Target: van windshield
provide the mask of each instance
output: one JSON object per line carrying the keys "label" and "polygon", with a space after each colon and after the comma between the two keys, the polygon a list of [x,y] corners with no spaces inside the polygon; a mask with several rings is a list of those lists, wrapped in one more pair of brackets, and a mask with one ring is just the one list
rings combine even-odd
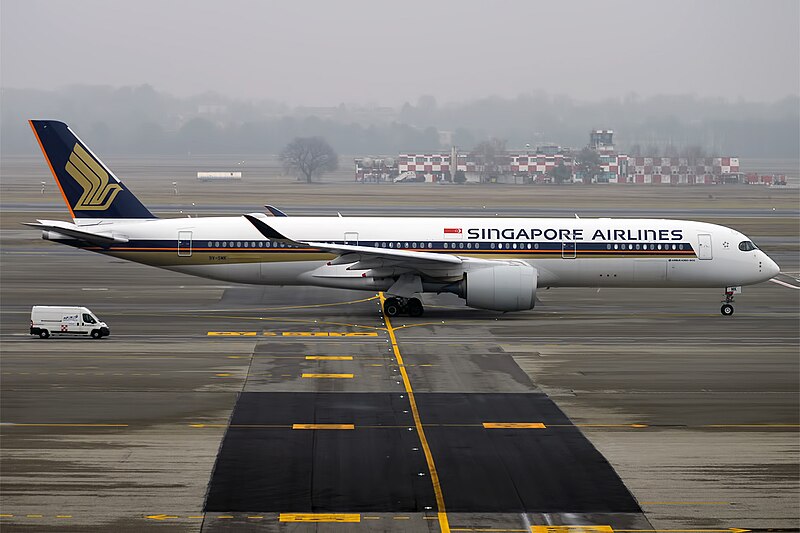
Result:
{"label": "van windshield", "polygon": [[83,321],[86,323],[91,324],[95,324],[96,322],[96,320],[89,314],[84,313],[83,316]]}

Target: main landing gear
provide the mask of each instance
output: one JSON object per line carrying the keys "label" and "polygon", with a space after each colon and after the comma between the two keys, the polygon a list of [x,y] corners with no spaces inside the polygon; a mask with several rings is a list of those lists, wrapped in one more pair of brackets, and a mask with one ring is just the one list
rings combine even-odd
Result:
{"label": "main landing gear", "polygon": [[423,315],[424,309],[422,302],[417,298],[408,298],[390,297],[385,300],[383,308],[386,315],[390,317],[394,317],[402,314],[406,314],[412,317],[418,317]]}
{"label": "main landing gear", "polygon": [[729,287],[725,289],[725,299],[722,301],[724,302],[720,309],[722,316],[730,316],[734,314],[734,296],[736,292],[734,288]]}

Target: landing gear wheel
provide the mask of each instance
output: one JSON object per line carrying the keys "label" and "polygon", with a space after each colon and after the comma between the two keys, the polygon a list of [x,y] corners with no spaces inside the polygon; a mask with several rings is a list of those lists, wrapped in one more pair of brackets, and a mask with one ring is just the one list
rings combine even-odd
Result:
{"label": "landing gear wheel", "polygon": [[50,335],[49,331],[45,330],[41,330],[39,333],[39,337],[43,339],[46,339],[50,337]]}
{"label": "landing gear wheel", "polygon": [[101,332],[98,330],[93,330],[91,333],[91,337],[94,339],[100,339],[102,336]]}
{"label": "landing gear wheel", "polygon": [[424,308],[422,302],[417,298],[412,298],[408,300],[407,309],[409,316],[414,317],[418,317],[422,316],[424,312]]}
{"label": "landing gear wheel", "polygon": [[393,297],[385,300],[383,308],[386,315],[390,317],[395,317],[399,315],[401,311],[401,307],[400,303],[398,299]]}
{"label": "landing gear wheel", "polygon": [[737,287],[726,287],[724,291],[724,297],[723,304],[720,309],[722,316],[729,316],[733,315],[734,311],[734,297],[737,291]]}

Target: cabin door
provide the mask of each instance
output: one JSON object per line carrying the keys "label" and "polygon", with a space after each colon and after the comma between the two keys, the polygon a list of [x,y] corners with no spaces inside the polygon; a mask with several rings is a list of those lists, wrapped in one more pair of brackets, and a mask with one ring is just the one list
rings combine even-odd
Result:
{"label": "cabin door", "polygon": [[710,234],[698,234],[698,259],[703,260],[710,260],[713,258],[712,251],[712,242]]}
{"label": "cabin door", "polygon": [[177,255],[180,257],[192,257],[192,231],[183,230],[178,232],[178,238]]}
{"label": "cabin door", "polygon": [[572,259],[576,258],[576,243],[574,242],[564,241],[562,244],[562,258],[567,259]]}
{"label": "cabin door", "polygon": [[344,237],[344,244],[349,245],[358,245],[359,243],[359,239],[358,235],[360,235],[356,232],[345,232]]}

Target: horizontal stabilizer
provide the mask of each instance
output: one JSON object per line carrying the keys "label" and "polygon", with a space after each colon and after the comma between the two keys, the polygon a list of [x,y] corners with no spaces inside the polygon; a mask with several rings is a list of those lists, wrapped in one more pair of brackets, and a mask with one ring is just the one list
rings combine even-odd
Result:
{"label": "horizontal stabilizer", "polygon": [[24,225],[59,234],[65,237],[82,240],[88,243],[103,246],[107,246],[111,244],[128,242],[128,238],[123,236],[105,232],[101,233],[90,232],[79,228],[73,224],[55,221],[39,221],[35,223],[24,223]]}

